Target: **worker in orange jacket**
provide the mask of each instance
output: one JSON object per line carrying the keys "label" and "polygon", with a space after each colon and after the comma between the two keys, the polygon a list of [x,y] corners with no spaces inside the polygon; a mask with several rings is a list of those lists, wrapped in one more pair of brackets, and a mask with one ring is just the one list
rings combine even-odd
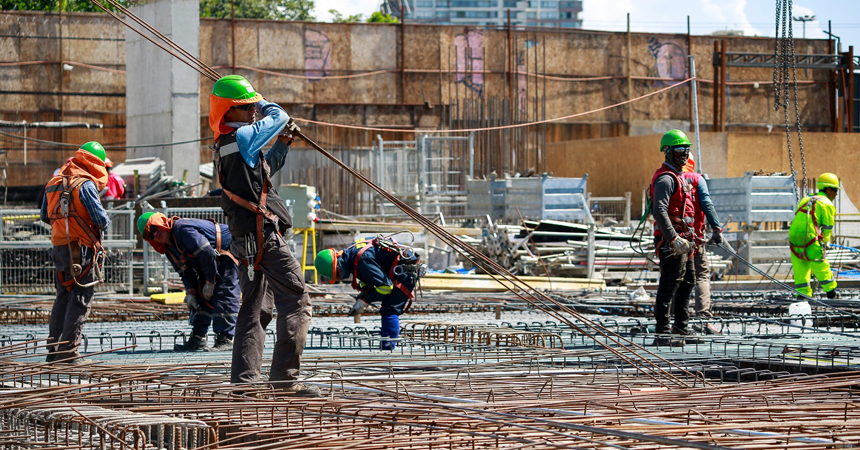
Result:
{"label": "worker in orange jacket", "polygon": [[84,144],[47,184],[41,210],[41,220],[52,225],[51,239],[53,246],[51,253],[56,269],[56,298],[50,316],[47,361],[76,364],[86,362],[80,358],[79,348],[83,327],[90,308],[95,284],[99,282],[96,276],[104,260],[102,233],[110,225],[110,220],[99,199],[99,193],[106,187],[108,176],[104,163],[106,157],[104,149],[97,141]]}

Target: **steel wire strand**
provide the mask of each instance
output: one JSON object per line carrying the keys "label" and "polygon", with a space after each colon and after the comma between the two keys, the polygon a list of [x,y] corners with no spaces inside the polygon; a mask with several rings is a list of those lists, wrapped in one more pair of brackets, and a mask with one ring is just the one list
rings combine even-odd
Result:
{"label": "steel wire strand", "polygon": [[[587,324],[604,337],[642,360],[645,364],[649,364],[673,381],[685,387],[688,385],[613,337],[625,340],[629,344],[654,356],[688,375],[694,376],[684,369],[623,337],[605,328],[527,284],[488,257],[482,254],[431,220],[426,218],[403,202],[339,160],[299,131],[297,135],[318,151],[380,194],[463,256],[471,262],[485,270],[491,277],[523,300],[555,318],[566,323],[572,328],[591,338],[609,351],[633,366],[642,369],[645,374],[657,381],[649,372],[612,347],[603,343],[564,316],[547,307],[550,305],[554,306]],[[519,289],[522,293],[501,282],[497,277],[501,277],[510,284]],[[481,264],[471,258],[473,256],[485,264]],[[528,295],[531,299],[527,298],[522,294]],[[494,270],[487,270],[488,266]]]}
{"label": "steel wire strand", "polygon": [[212,76],[220,78],[220,75],[213,69],[204,63],[191,53],[186,50],[182,47],[174,42],[154,27],[142,19],[141,19],[116,0],[105,0],[134,21],[139,24],[187,58],[195,63],[202,69],[208,72]]}
{"label": "steel wire strand", "polygon": [[[98,7],[127,27],[166,52],[197,71],[208,78],[212,78],[212,74],[206,72],[199,66],[188,61],[181,55],[174,52],[144,33],[127,22],[117,14],[107,8],[98,0],[90,0]],[[169,41],[169,39],[163,38],[165,39]]]}
{"label": "steel wire strand", "polygon": [[[546,305],[546,301],[588,324],[596,331],[606,338],[652,367],[674,382],[685,387],[690,387],[679,379],[608,334],[611,333],[626,341],[636,348],[644,351],[678,369],[689,376],[694,376],[684,369],[646,349],[600,326],[557,302],[533,288],[484,255],[474,252],[473,248],[439,226],[425,218],[410,207],[323,149],[312,140],[298,131],[296,135],[306,141],[315,149],[386,198],[411,217],[464,256],[470,259],[468,255],[473,254],[494,269],[495,273],[533,298],[535,301],[530,301],[518,292],[503,284],[509,290],[527,302],[566,323],[573,328],[587,336],[612,353],[632,366],[642,369],[647,376],[665,385],[653,375],[615,348],[599,340],[563,316],[557,315],[553,311],[542,308],[540,304]],[[90,0],[110,15],[160,48],[214,81],[220,78],[219,74],[199,59],[193,58],[189,61],[150,38],[108,9],[97,0]],[[176,49],[181,47],[156,30],[152,33]],[[146,23],[130,12],[129,16],[139,23]],[[500,281],[488,270],[495,281]],[[155,29],[147,24],[147,29]],[[532,292],[537,293],[536,297]]]}

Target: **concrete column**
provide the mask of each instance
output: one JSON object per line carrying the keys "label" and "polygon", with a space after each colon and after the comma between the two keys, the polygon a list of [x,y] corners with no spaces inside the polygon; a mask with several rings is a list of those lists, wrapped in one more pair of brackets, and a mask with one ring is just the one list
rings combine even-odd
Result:
{"label": "concrete column", "polygon": [[[126,140],[129,146],[178,142],[199,139],[200,135],[199,73],[195,70],[145,39],[133,31],[126,29]],[[192,54],[199,57],[199,0],[157,0],[131,8],[132,12]],[[187,144],[128,149],[128,158],[155,156],[165,160],[167,172],[180,180],[186,170],[189,185],[199,181],[200,150],[198,141]]]}

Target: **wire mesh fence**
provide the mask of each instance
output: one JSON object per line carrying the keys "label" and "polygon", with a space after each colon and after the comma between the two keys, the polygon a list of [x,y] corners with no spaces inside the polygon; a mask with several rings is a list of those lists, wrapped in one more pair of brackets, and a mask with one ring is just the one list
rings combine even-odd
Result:
{"label": "wire mesh fence", "polygon": [[[38,210],[0,210],[0,290],[6,294],[55,293],[55,268],[51,256],[51,226],[40,221]],[[96,291],[133,292],[132,254],[137,242],[133,234],[134,211],[130,210],[108,211],[111,222],[104,234],[103,242],[107,253],[104,267],[105,281],[95,286]]]}
{"label": "wire mesh fence", "polygon": [[629,226],[631,218],[631,192],[626,192],[624,197],[593,197],[589,195],[588,200],[590,211],[595,223],[600,224],[612,223],[622,226]]}

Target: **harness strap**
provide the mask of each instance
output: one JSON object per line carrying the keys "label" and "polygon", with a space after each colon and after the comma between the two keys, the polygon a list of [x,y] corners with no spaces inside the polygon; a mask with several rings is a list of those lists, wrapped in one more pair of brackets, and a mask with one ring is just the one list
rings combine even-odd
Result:
{"label": "harness strap", "polygon": [[215,224],[216,236],[216,254],[223,255],[229,257],[238,267],[239,263],[237,258],[228,250],[222,250],[222,232],[220,226],[220,224],[213,220],[211,221]]}
{"label": "harness strap", "polygon": [[[803,213],[807,215],[807,229],[811,217],[813,228],[816,236],[803,245],[790,244],[790,249],[795,256],[802,260],[812,262],[820,262],[824,261],[824,258],[814,260],[808,256],[808,248],[816,243],[820,244],[823,240],[823,236],[817,220],[816,209],[817,201],[821,198],[818,196],[812,196],[808,202],[797,210],[798,213]],[[824,256],[825,251],[822,245],[822,256]],[[803,250],[801,255],[796,249]]]}
{"label": "harness strap", "polygon": [[372,242],[374,241],[364,241],[365,245],[361,248],[359,250],[354,259],[353,281],[352,284],[353,289],[359,290],[361,289],[359,284],[358,277],[358,265],[361,258],[363,254],[367,249],[373,245]]}

